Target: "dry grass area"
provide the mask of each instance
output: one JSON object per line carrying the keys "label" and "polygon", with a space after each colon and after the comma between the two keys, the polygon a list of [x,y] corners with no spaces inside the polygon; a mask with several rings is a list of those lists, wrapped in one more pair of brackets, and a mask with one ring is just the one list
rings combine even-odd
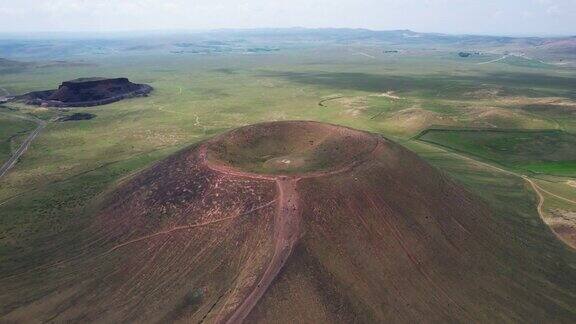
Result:
{"label": "dry grass area", "polygon": [[482,127],[493,128],[504,127],[512,125],[518,121],[529,118],[516,111],[511,110],[498,107],[482,106],[471,106],[464,109],[464,118],[469,121],[469,125],[473,127]]}
{"label": "dry grass area", "polygon": [[377,97],[381,97],[395,100],[399,100],[406,99],[399,96],[393,91],[388,91],[383,93],[372,95],[370,96]]}
{"label": "dry grass area", "polygon": [[390,115],[385,121],[385,123],[389,124],[393,127],[399,128],[404,132],[414,133],[434,125],[441,125],[448,126],[456,124],[454,118],[417,107],[400,110]]}
{"label": "dry grass area", "polygon": [[555,105],[568,107],[572,107],[576,108],[576,101],[571,100],[567,98],[561,97],[541,97],[537,98],[518,96],[503,96],[498,98],[498,102],[507,105]]}
{"label": "dry grass area", "polygon": [[549,217],[544,218],[544,220],[557,235],[562,238],[562,240],[575,249],[576,249],[576,212],[559,209],[551,209],[549,212]]}
{"label": "dry grass area", "polygon": [[355,117],[359,116],[366,111],[369,107],[368,98],[364,96],[357,97],[345,97],[335,100],[338,104],[342,105],[345,109],[343,114],[350,116]]}
{"label": "dry grass area", "polygon": [[481,89],[473,91],[466,92],[462,94],[463,96],[464,97],[472,99],[491,99],[500,97],[504,90],[503,87],[494,87],[486,86]]}

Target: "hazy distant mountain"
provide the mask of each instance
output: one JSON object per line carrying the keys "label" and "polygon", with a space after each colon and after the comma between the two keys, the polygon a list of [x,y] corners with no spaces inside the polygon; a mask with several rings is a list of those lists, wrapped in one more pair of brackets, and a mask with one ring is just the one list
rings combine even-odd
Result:
{"label": "hazy distant mountain", "polygon": [[89,37],[81,34],[42,35],[20,39],[12,34],[9,38],[0,36],[0,57],[15,58],[63,58],[74,56],[112,55],[128,51],[134,53],[141,52],[148,53],[152,52],[180,54],[208,54],[238,52],[268,52],[295,46],[342,45],[375,45],[405,47],[431,47],[443,49],[466,49],[489,50],[496,52],[513,51],[536,53],[542,56],[576,56],[576,37],[560,37],[554,38],[532,37],[483,36],[475,35],[453,35],[433,33],[422,33],[406,30],[378,31],[363,29],[329,28],[322,29],[287,28],[283,29],[227,29],[199,32],[185,32],[137,34],[97,34]]}

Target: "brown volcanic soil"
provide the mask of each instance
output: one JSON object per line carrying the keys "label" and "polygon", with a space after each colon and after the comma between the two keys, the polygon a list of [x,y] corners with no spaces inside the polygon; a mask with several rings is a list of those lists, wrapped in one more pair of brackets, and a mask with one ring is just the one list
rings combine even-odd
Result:
{"label": "brown volcanic soil", "polygon": [[[506,236],[493,221],[487,206],[409,151],[387,140],[374,135],[336,126],[311,122],[277,122],[250,126],[233,131],[183,151],[141,173],[109,195],[88,230],[80,234],[86,242],[77,256],[28,275],[24,274],[0,281],[5,292],[0,294],[1,314],[7,321],[104,322],[280,322],[505,322],[559,321],[576,316],[570,306],[546,297],[552,290],[532,291],[522,284],[517,272],[519,266],[497,256],[506,245]],[[295,159],[302,158],[294,169],[285,170],[270,163],[271,159]],[[45,281],[43,289],[33,288],[28,281]]]}
{"label": "brown volcanic soil", "polygon": [[297,124],[291,123],[275,123],[267,124],[265,128],[260,125],[247,126],[230,132],[208,142],[209,160],[211,164],[220,164],[248,172],[268,174],[293,173],[305,173],[315,171],[327,171],[336,170],[352,163],[356,160],[361,159],[371,152],[376,144],[376,138],[366,133],[342,127],[336,127],[326,124],[301,122]]}

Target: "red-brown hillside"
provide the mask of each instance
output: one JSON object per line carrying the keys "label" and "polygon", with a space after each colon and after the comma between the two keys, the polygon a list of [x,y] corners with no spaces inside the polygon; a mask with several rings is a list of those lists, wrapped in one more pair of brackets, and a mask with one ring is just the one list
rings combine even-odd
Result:
{"label": "red-brown hillside", "polygon": [[[44,289],[13,301],[4,297],[3,315],[6,320],[72,322],[240,322],[285,323],[384,322],[489,322],[562,320],[574,315],[569,306],[530,290],[517,281],[514,264],[497,256],[505,244],[505,238],[494,223],[487,206],[406,149],[378,136],[342,127],[312,122],[275,122],[244,127],[182,151],[136,176],[107,197],[89,229],[83,234],[87,243],[77,257],[51,266]],[[13,280],[4,286],[6,293],[27,291],[21,280]]]}

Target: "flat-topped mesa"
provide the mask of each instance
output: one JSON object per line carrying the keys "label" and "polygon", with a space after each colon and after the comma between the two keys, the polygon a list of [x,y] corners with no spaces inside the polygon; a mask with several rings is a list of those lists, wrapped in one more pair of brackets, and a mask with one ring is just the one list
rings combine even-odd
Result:
{"label": "flat-topped mesa", "polygon": [[126,78],[103,78],[96,77],[92,78],[81,78],[64,82],[55,90],[51,90],[32,92],[24,95],[17,98],[31,105],[38,105],[48,107],[84,107],[102,105],[107,104],[131,97],[144,96],[151,92],[153,89],[150,85],[132,83]]}

